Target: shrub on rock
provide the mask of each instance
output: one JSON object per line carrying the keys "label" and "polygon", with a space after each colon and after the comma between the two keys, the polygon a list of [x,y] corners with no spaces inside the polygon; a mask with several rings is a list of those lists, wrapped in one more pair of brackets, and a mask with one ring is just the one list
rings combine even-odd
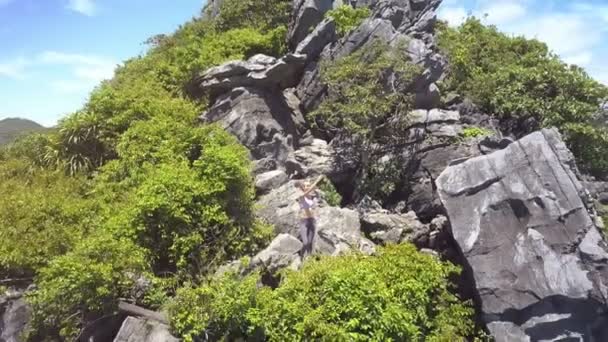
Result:
{"label": "shrub on rock", "polygon": [[417,252],[412,244],[386,246],[380,250],[378,256],[368,256],[353,254],[332,258],[328,257],[308,262],[300,272],[287,271],[278,288],[256,288],[257,275],[251,275],[240,282],[232,273],[201,287],[181,290],[170,312],[173,328],[188,341],[192,341],[198,336],[206,334],[213,339],[248,337],[264,338],[270,341],[289,341],[322,339],[363,341],[374,340],[417,340],[423,338],[430,341],[456,341],[473,332],[472,309],[450,292],[449,277],[459,272],[455,266],[439,261],[433,257]]}

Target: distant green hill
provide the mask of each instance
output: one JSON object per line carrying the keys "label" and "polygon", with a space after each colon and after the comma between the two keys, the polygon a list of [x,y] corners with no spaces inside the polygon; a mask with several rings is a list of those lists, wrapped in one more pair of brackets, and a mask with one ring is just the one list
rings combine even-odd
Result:
{"label": "distant green hill", "polygon": [[27,133],[37,131],[45,130],[45,127],[33,121],[25,119],[17,118],[7,118],[0,121],[0,145],[2,145],[10,142],[18,136]]}

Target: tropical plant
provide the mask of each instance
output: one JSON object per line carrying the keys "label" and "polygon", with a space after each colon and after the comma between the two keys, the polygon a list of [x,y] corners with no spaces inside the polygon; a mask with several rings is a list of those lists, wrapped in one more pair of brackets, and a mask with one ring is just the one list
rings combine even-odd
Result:
{"label": "tropical plant", "polygon": [[449,277],[459,272],[455,266],[438,261],[434,257],[417,252],[413,245],[389,245],[379,250],[378,257],[353,254],[337,257],[326,257],[306,263],[300,272],[286,271],[279,288],[256,287],[257,275],[252,275],[241,281],[232,273],[201,287],[188,287],[179,291],[175,301],[170,307],[172,328],[189,342],[203,335],[215,340],[243,338],[274,341],[339,340],[359,341],[380,340],[400,340],[457,341],[473,333],[472,308],[450,292]]}
{"label": "tropical plant", "polygon": [[351,136],[352,142],[358,146],[354,150],[359,151],[356,157],[360,163],[359,175],[355,177],[361,181],[357,188],[361,195],[377,187],[365,183],[374,177],[369,172],[378,159],[390,152],[390,148],[401,146],[404,140],[408,113],[411,108],[410,88],[413,79],[420,71],[418,67],[409,62],[402,46],[391,48],[384,43],[377,41],[350,55],[324,64],[321,68],[321,77],[328,87],[328,94],[317,110],[311,113],[311,117],[323,128],[336,134],[342,133]]}
{"label": "tropical plant", "polygon": [[337,31],[340,36],[344,36],[351,31],[360,25],[363,21],[365,19],[370,16],[371,12],[368,7],[364,7],[354,8],[348,5],[342,5],[327,12],[326,17],[332,18],[336,24]]}
{"label": "tropical plant", "polygon": [[515,119],[523,121],[530,117],[537,120],[544,126],[557,126],[565,135],[567,144],[574,152],[581,168],[596,175],[605,176],[608,159],[606,151],[608,131],[604,126],[595,124],[600,103],[608,97],[608,88],[591,78],[579,67],[565,64],[541,42],[520,37],[511,37],[499,32],[494,26],[484,26],[477,18],[470,18],[458,28],[451,28],[445,25],[440,26],[439,44],[450,60],[450,74],[443,87],[448,90],[453,90],[469,97],[485,111],[506,120]]}

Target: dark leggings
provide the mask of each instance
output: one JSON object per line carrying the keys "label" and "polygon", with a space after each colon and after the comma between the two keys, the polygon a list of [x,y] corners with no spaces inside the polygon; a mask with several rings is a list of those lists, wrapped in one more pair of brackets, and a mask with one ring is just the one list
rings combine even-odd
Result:
{"label": "dark leggings", "polygon": [[300,227],[300,235],[303,245],[301,252],[301,256],[304,257],[313,253],[313,242],[315,234],[316,228],[316,223],[314,218],[307,218],[301,220]]}

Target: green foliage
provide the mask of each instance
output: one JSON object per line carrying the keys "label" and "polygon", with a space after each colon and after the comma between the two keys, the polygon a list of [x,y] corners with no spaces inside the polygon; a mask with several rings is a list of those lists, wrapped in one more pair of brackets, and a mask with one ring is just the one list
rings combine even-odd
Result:
{"label": "green foliage", "polygon": [[129,294],[137,278],[148,271],[144,251],[127,240],[117,240],[107,234],[103,234],[86,239],[71,252],[55,259],[41,271],[36,280],[38,288],[27,297],[33,308],[32,328],[29,339],[35,341],[72,340],[77,336],[84,323],[117,310],[118,298],[129,298]]}
{"label": "green foliage", "polygon": [[337,191],[333,184],[328,180],[326,180],[320,184],[319,188],[323,194],[323,197],[326,202],[331,206],[340,206],[342,201],[342,197]]}
{"label": "green foliage", "polygon": [[337,31],[340,36],[344,36],[351,31],[360,25],[363,21],[365,19],[370,16],[371,12],[368,7],[364,7],[354,8],[348,5],[341,5],[335,9],[331,10],[326,13],[326,17],[332,18],[336,24]]}
{"label": "green foliage", "polygon": [[608,176],[608,128],[602,125],[598,125],[593,123],[582,123],[572,122],[560,127],[566,136],[568,146],[573,153],[582,163],[582,168],[593,173],[593,174],[604,178]]}
{"label": "green foliage", "polygon": [[198,73],[227,61],[245,59],[259,53],[275,56],[282,54],[285,48],[284,39],[286,28],[282,26],[264,33],[254,28],[237,28],[224,32],[210,31],[201,36],[190,36],[182,41],[177,40],[169,50],[165,48],[153,50],[149,57],[155,64],[155,70],[162,83],[169,89],[177,93],[182,93],[187,82]]}
{"label": "green foliage", "polygon": [[178,333],[187,342],[195,341],[197,337],[203,336],[205,332],[214,340],[223,340],[230,341],[240,337],[245,337],[251,323],[247,317],[248,311],[255,309],[257,292],[256,287],[257,275],[252,275],[242,280],[231,272],[214,281],[211,281],[208,285],[199,287],[186,286],[178,291],[174,301],[170,304],[169,309],[172,329]]}
{"label": "green foliage", "polygon": [[67,177],[61,173],[44,170],[40,170],[33,173],[28,172],[30,165],[27,160],[11,159],[0,163],[0,235],[0,241],[6,242],[0,244],[0,270],[10,274],[30,275],[54,257],[65,253],[86,234],[90,227],[90,218],[94,216],[95,210],[91,202],[86,196],[87,185],[83,179]]}
{"label": "green foliage", "polygon": [[30,175],[36,171],[45,168],[48,164],[45,158],[48,151],[48,147],[51,143],[53,133],[50,130],[45,133],[34,133],[19,137],[9,144],[2,147],[0,157],[0,161],[10,159],[20,159],[28,162],[27,173]]}
{"label": "green foliage", "polygon": [[231,340],[238,337],[263,336],[270,341],[338,340],[361,341],[411,340],[446,341],[460,340],[473,332],[472,308],[450,293],[448,278],[460,271],[454,266],[437,260],[430,256],[417,252],[414,246],[407,244],[382,248],[377,256],[373,257],[355,254],[338,257],[327,257],[307,263],[300,272],[286,271],[281,285],[276,289],[256,288],[257,275],[250,276],[241,281],[231,274],[198,288],[187,288],[180,291],[170,310],[172,328],[189,342],[206,332],[213,340],[222,339]]}
{"label": "green foliage", "polygon": [[[242,2],[228,1],[222,6],[234,3],[239,6],[225,10],[226,16],[249,18],[235,21],[229,27],[223,14],[211,21],[196,19],[185,25],[172,35],[163,37],[145,56],[132,59],[117,69],[114,78],[101,84],[92,94],[84,109],[62,120],[46,154],[47,162],[66,169],[70,174],[93,171],[116,157],[116,145],[121,136],[133,124],[155,118],[170,118],[193,124],[196,116],[201,110],[201,106],[184,97],[186,87],[196,74],[226,61],[244,59],[259,53],[277,56],[284,52],[285,26],[260,27],[262,21],[272,18],[276,23],[286,21],[271,9],[263,11],[260,2],[246,1]],[[283,5],[285,1],[265,1]]]}
{"label": "green foliage", "polygon": [[291,1],[285,0],[226,0],[221,3],[219,10],[220,14],[213,22],[217,30],[221,32],[240,27],[248,27],[257,29],[266,32],[281,26],[287,27],[289,20],[292,5]]}
{"label": "green foliage", "polygon": [[454,90],[471,98],[486,111],[504,118],[522,118],[533,117],[541,121],[544,126],[558,126],[566,136],[569,146],[575,150],[581,166],[588,171],[598,174],[606,173],[605,166],[608,162],[607,154],[598,154],[597,149],[606,147],[607,129],[593,125],[594,116],[598,111],[600,102],[608,96],[608,88],[593,80],[579,67],[566,65],[541,42],[520,37],[510,37],[497,31],[494,26],[484,26],[478,19],[470,18],[456,30],[443,25],[439,38],[439,45],[446,53],[450,62],[451,74],[444,86],[449,90]]}
{"label": "green foliage", "polygon": [[321,70],[321,78],[328,86],[328,95],[324,102],[311,115],[319,125],[328,130],[354,137],[353,141],[361,165],[359,178],[363,184],[358,184],[359,190],[374,195],[376,187],[369,182],[375,177],[369,171],[387,151],[374,150],[380,146],[392,146],[400,143],[405,134],[403,130],[407,122],[407,114],[411,108],[412,99],[408,92],[413,79],[421,70],[409,61],[403,47],[391,48],[378,41],[348,56],[322,65]]}
{"label": "green foliage", "polygon": [[118,147],[120,159],[104,167],[97,188],[99,193],[110,190],[109,201],[120,201],[110,220],[112,228],[117,234],[130,237],[141,246],[150,250],[156,270],[184,271],[192,275],[201,274],[228,260],[256,251],[268,241],[270,229],[256,221],[253,216],[252,207],[254,192],[246,150],[233,136],[216,126],[195,127],[174,121],[164,120],[151,120],[135,125],[123,135]]}
{"label": "green foliage", "polygon": [[[411,98],[403,92],[399,91],[407,88],[418,70],[415,66],[406,61],[406,55],[400,49],[390,49],[378,41],[377,43],[336,61],[323,64],[321,69],[322,79],[329,87],[328,97],[312,115],[316,118],[321,119],[325,125],[335,129],[345,130],[351,133],[363,136],[369,140],[373,140],[377,129],[391,117],[400,117],[406,114],[411,105]],[[390,89],[385,86],[385,76],[390,72],[394,72],[399,75]]]}
{"label": "green foliage", "polygon": [[472,127],[468,127],[463,129],[461,135],[464,139],[468,139],[486,136],[493,135],[492,131],[489,130],[481,127],[473,126]]}

